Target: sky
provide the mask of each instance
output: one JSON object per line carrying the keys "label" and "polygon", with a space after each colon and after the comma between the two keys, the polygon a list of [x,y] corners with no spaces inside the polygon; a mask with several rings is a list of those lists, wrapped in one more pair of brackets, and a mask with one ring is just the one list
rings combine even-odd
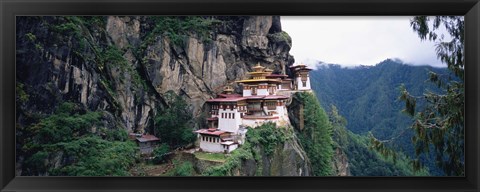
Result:
{"label": "sky", "polygon": [[410,16],[365,16],[361,17],[341,16],[282,16],[281,19],[282,30],[288,33],[292,39],[292,48],[289,53],[295,57],[295,63],[303,63],[313,67],[318,60],[326,63],[339,64],[343,66],[374,65],[386,59],[399,59],[408,64],[417,65],[429,65],[437,67],[446,67],[446,64],[441,63],[437,58],[435,50],[435,43],[428,41],[421,41],[417,34],[412,29],[410,25]]}

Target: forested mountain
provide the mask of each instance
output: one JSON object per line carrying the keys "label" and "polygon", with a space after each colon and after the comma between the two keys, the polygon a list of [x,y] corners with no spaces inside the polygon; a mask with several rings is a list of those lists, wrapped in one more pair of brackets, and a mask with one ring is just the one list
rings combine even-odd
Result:
{"label": "forested mountain", "polygon": [[[408,128],[412,123],[413,120],[407,115],[402,112],[405,106],[404,102],[399,100],[400,92],[400,86],[403,84],[413,95],[422,96],[425,90],[430,90],[434,92],[439,92],[439,89],[433,84],[427,81],[429,78],[428,72],[432,71],[439,74],[448,74],[447,68],[436,68],[428,66],[416,66],[408,65],[398,61],[388,59],[374,66],[360,66],[352,68],[345,68],[338,65],[319,65],[317,69],[311,72],[312,88],[321,102],[323,107],[330,111],[331,105],[337,106],[340,115],[344,116],[347,122],[346,126],[349,131],[361,135],[367,135],[369,131],[377,138],[383,140],[392,140],[388,144],[398,151],[404,151],[406,154],[413,155],[413,150],[411,142],[412,131]],[[421,108],[423,103],[418,103],[416,107]],[[433,163],[429,168],[434,169]]]}

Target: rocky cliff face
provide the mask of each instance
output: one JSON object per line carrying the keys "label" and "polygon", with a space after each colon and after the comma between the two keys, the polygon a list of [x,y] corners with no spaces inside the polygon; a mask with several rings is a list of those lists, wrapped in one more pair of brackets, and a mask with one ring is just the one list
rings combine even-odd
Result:
{"label": "rocky cliff face", "polygon": [[91,110],[104,110],[110,112],[113,119],[110,126],[121,126],[128,130],[147,131],[153,116],[166,105],[162,97],[167,91],[173,91],[186,99],[191,105],[191,112],[198,117],[206,100],[218,93],[224,85],[242,78],[258,62],[279,72],[283,65],[291,65],[294,58],[287,53],[291,47],[291,40],[281,29],[279,17],[264,16],[260,17],[213,17],[203,18],[197,21],[204,22],[214,19],[215,23],[208,26],[203,33],[193,30],[184,30],[180,43],[166,30],[155,33],[159,25],[166,24],[148,17],[111,17],[20,17],[17,23],[17,81],[22,84],[26,93],[30,95],[29,100],[20,105],[21,109],[17,116],[21,124],[26,124],[26,115],[36,113],[49,114],[60,102],[69,101],[82,103]]}
{"label": "rocky cliff face", "polygon": [[[195,158],[195,155],[188,153],[181,153],[178,158],[181,162],[186,161],[192,162],[195,170],[198,175],[205,175],[212,167],[222,167],[221,170],[229,170],[221,173],[224,176],[311,176],[311,168],[309,160],[306,154],[298,143],[296,137],[281,144],[276,145],[273,153],[267,155],[262,147],[256,146],[246,150],[243,148],[243,153],[248,153],[248,155],[239,158],[229,157],[233,155],[230,153],[226,163],[224,163]],[[235,162],[239,163],[232,167],[228,167],[229,164],[235,164]],[[216,176],[221,176],[219,175],[212,174]]]}
{"label": "rocky cliff face", "polygon": [[311,176],[311,167],[310,162],[307,155],[303,149],[298,142],[296,136],[295,138],[287,141],[282,145],[278,145],[275,150],[273,154],[269,156],[262,154],[262,158],[261,165],[257,165],[257,167],[262,167],[262,174],[260,175],[267,176]]}
{"label": "rocky cliff face", "polygon": [[[111,16],[107,17],[17,17],[17,61],[16,66],[17,92],[27,96],[17,99],[17,122],[19,127],[25,127],[52,113],[61,102],[70,102],[81,103],[86,108],[93,111],[104,111],[102,119],[104,126],[111,129],[120,127],[129,131],[144,132],[152,132],[154,116],[170,104],[164,101],[164,93],[171,91],[181,96],[190,104],[190,110],[196,118],[201,116],[205,101],[221,91],[224,85],[242,79],[258,62],[280,74],[286,66],[293,64],[293,57],[288,53],[291,47],[291,39],[281,28],[279,16],[237,17],[204,17],[168,19],[160,17],[128,17]],[[301,150],[296,150],[293,144],[277,148],[282,157],[278,162],[269,159],[272,174],[290,173],[294,175],[304,175],[306,171],[290,169],[291,161],[300,161],[305,160]],[[192,121],[192,126],[198,127],[203,118],[196,122]]]}
{"label": "rocky cliff face", "polygon": [[233,175],[238,176],[311,176],[311,169],[310,162],[305,152],[299,144],[296,137],[276,146],[272,154],[269,155],[265,154],[263,149],[259,146],[253,147],[252,152],[259,155],[259,159],[254,160],[252,159],[243,160],[240,166],[233,171]]}
{"label": "rocky cliff face", "polygon": [[335,151],[333,158],[333,172],[335,176],[352,176],[351,172],[350,171],[350,166],[348,160],[348,158],[344,151],[343,152],[340,148],[336,148]]}

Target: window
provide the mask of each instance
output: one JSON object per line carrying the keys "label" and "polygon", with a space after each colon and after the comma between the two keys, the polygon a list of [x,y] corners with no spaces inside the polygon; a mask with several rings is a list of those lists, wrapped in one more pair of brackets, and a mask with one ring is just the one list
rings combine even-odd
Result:
{"label": "window", "polygon": [[235,113],[233,113],[232,117],[233,115],[233,119],[235,119]]}
{"label": "window", "polygon": [[302,81],[303,87],[306,87],[306,81]]}

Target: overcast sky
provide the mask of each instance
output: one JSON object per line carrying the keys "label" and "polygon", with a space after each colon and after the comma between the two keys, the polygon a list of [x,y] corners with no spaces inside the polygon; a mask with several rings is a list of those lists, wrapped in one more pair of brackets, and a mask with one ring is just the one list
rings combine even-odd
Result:
{"label": "overcast sky", "polygon": [[282,30],[286,32],[292,37],[292,48],[290,52],[295,58],[295,63],[304,63],[310,65],[320,61],[346,66],[363,65],[374,65],[388,58],[392,59],[397,58],[402,60],[406,63],[417,65],[424,65],[426,64],[439,67],[447,67],[437,59],[435,51],[435,43],[428,41],[421,41],[417,35],[412,29],[409,22],[411,17],[386,16],[376,17],[370,16],[358,17],[336,16],[338,17],[314,16],[281,16]]}

